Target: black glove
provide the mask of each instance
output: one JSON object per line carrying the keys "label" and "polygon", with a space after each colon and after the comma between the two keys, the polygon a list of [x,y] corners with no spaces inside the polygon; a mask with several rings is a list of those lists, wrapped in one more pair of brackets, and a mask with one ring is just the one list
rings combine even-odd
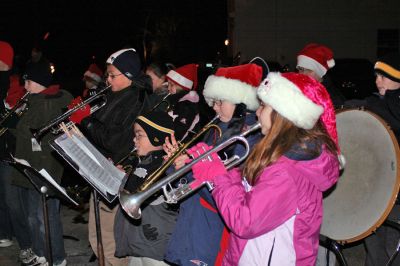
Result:
{"label": "black glove", "polygon": [[146,224],[142,226],[144,235],[148,240],[153,241],[157,240],[158,235],[157,228],[155,227],[151,227],[151,225],[150,224]]}

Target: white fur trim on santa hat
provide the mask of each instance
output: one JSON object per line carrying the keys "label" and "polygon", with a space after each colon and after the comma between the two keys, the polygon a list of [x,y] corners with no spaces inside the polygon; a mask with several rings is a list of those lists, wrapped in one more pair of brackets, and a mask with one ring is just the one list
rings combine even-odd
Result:
{"label": "white fur trim on santa hat", "polygon": [[324,110],[323,107],[316,104],[303,94],[299,88],[293,83],[276,72],[273,72],[268,74],[267,78],[260,85],[257,92],[258,96],[262,101],[270,106],[281,115],[291,121],[297,126],[304,129],[312,129]]}
{"label": "white fur trim on santa hat", "polygon": [[203,94],[207,103],[211,106],[214,100],[225,100],[235,104],[244,103],[249,110],[255,110],[259,107],[259,102],[257,98],[257,88],[250,85],[249,84],[236,79],[230,79],[222,76],[218,76],[212,75],[207,78],[204,88]]}
{"label": "white fur trim on santa hat", "polygon": [[88,71],[87,70],[84,74],[84,76],[86,76],[98,82],[101,82],[102,78],[98,75],[95,73]]}
{"label": "white fur trim on santa hat", "polygon": [[318,76],[322,78],[326,73],[327,71],[327,69],[317,61],[310,57],[303,55],[299,55],[297,58],[297,66],[303,67],[303,68],[311,70],[315,72]]}
{"label": "white fur trim on santa hat", "polygon": [[193,85],[193,81],[185,77],[179,73],[174,70],[170,70],[167,75],[167,78],[171,79],[173,81],[179,85],[189,90],[191,90]]}

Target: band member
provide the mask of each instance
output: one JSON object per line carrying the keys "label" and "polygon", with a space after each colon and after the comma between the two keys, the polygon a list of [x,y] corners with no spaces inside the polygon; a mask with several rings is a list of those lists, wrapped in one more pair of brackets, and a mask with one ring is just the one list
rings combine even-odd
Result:
{"label": "band member", "polygon": [[[28,99],[29,108],[19,120],[15,130],[11,130],[16,137],[16,146],[15,157],[27,160],[34,169],[45,169],[59,183],[63,173],[63,166],[57,159],[53,157],[52,150],[48,142],[52,138],[52,134],[45,135],[40,143],[35,140],[30,132],[30,128],[37,128],[63,113],[63,108],[71,101],[72,95],[57,85],[51,85],[52,77],[49,63],[43,61],[29,66],[24,77],[26,91],[30,92]],[[20,255],[22,262],[26,265],[47,265],[45,256],[46,252],[45,230],[40,192],[36,190],[27,177],[14,168],[11,174],[13,185],[7,195],[7,200],[10,207],[14,230],[18,243],[23,249]],[[47,203],[51,241],[51,246],[54,265],[66,265],[63,235],[63,229],[60,216],[60,203],[57,198],[49,197]],[[31,247],[26,246],[31,242]]]}
{"label": "band member", "polygon": [[[131,256],[130,261],[130,265],[168,265],[163,260],[167,245],[176,222],[176,218],[178,214],[176,206],[172,206],[164,203],[163,196],[157,195],[149,199],[142,207],[142,216],[140,220],[134,220],[128,217],[122,209],[118,210],[115,220],[114,232],[116,243],[116,256],[119,257]],[[162,165],[164,152],[162,146],[166,137],[174,133],[174,127],[172,119],[167,113],[154,111],[138,117],[134,125],[134,141],[139,162],[133,169],[125,185],[125,189],[131,192],[136,191],[143,183],[149,175]]]}
{"label": "band member", "polygon": [[[215,203],[210,193],[205,187],[181,202],[177,224],[171,238],[166,255],[166,261],[180,265],[194,265],[197,261],[201,265],[220,265],[228,241],[229,233],[217,211]],[[207,79],[203,93],[208,104],[212,106],[219,118],[216,124],[221,128],[222,134],[221,138],[217,137],[214,131],[209,133],[203,140],[210,144],[220,143],[232,136],[237,135],[248,126],[256,122],[254,111],[260,106],[256,94],[256,89],[263,77],[268,71],[268,67],[265,63],[261,66],[253,63],[232,67],[220,68]],[[244,154],[242,145],[235,145],[233,151],[227,151],[221,157],[229,157],[233,154]],[[176,158],[175,165],[176,169],[181,167],[190,159],[186,154]],[[256,134],[249,137],[250,145],[254,144],[260,136]],[[165,147],[166,152],[173,149],[174,145],[167,140]],[[192,180],[191,174],[184,176],[188,181]]]}
{"label": "band member", "polygon": [[[212,193],[219,211],[231,232],[228,249],[223,259],[223,265],[263,265],[267,263],[271,265],[315,265],[318,247],[319,233],[322,220],[322,193],[333,185],[339,177],[339,168],[336,125],[333,105],[325,88],[312,78],[300,74],[290,73],[270,73],[258,90],[258,96],[262,102],[256,113],[264,136],[251,152],[242,169],[236,168],[228,172],[217,156],[213,155],[214,161],[200,161],[192,169],[197,182],[211,181],[216,186]],[[201,153],[210,148],[205,144],[198,144],[199,149],[191,154],[196,157],[197,152]]]}
{"label": "band member", "polygon": [[[133,147],[132,141],[133,137],[132,127],[136,118],[144,106],[146,95],[146,91],[136,84],[142,81],[143,75],[141,72],[141,63],[138,55],[134,49],[130,48],[120,50],[110,55],[106,62],[107,66],[106,74],[107,78],[107,83],[111,86],[111,90],[106,96],[106,102],[105,106],[91,115],[85,118],[81,122],[81,127],[85,135],[105,157],[109,158],[116,162],[118,161],[131,151]],[[127,260],[114,257],[115,248],[115,244],[113,232],[115,214],[118,208],[115,202],[111,207],[101,201],[99,202],[101,231],[106,266],[107,265],[125,265]],[[97,256],[97,239],[96,235],[93,200],[90,200],[89,225],[89,240],[94,251]]]}
{"label": "band member", "polygon": [[82,95],[84,99],[96,93],[99,83],[101,83],[103,79],[103,72],[97,64],[94,63],[93,62],[85,72],[83,76],[83,80],[85,83],[85,87]]}
{"label": "band member", "polygon": [[152,62],[146,69],[146,74],[150,77],[152,81],[152,85],[153,93],[149,96],[149,100],[150,106],[152,106],[151,110],[166,111],[168,110],[169,104],[167,100],[162,102],[164,98],[168,95],[168,82],[166,76],[170,69],[166,63]]}
{"label": "band member", "polygon": [[198,66],[195,64],[189,64],[180,67],[174,70],[170,70],[167,75],[168,85],[168,92],[172,95],[167,98],[173,110],[168,113],[173,117],[176,127],[176,136],[178,140],[182,140],[191,132],[197,130],[195,128],[199,121],[199,107],[198,109],[199,96],[195,90],[197,89],[197,70]]}
{"label": "band member", "polygon": [[[400,53],[390,53],[379,58],[375,64],[374,68],[376,76],[376,84],[379,94],[368,97],[363,100],[352,100],[345,103],[345,107],[358,107],[362,106],[371,111],[377,114],[385,120],[393,131],[398,142],[400,139],[400,62]],[[365,244],[367,253],[365,266],[385,265],[388,262],[392,254],[396,251],[396,247],[400,238],[400,233],[398,229],[385,224],[375,231],[375,233],[365,239]],[[398,222],[400,215],[400,207],[397,202],[389,214],[388,220]],[[400,257],[397,257],[392,263],[392,265],[400,265]]]}
{"label": "band member", "polygon": [[296,68],[299,73],[307,75],[315,79],[320,82],[324,85],[331,97],[334,106],[340,106],[344,104],[345,99],[339,89],[335,87],[327,74],[328,70],[335,66],[335,62],[332,50],[328,47],[324,45],[314,43],[310,43],[305,46],[298,54],[297,59],[297,64]]}

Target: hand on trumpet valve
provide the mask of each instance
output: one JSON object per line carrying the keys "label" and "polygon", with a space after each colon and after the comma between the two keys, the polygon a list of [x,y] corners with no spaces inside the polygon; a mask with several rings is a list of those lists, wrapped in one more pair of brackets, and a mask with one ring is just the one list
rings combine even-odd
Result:
{"label": "hand on trumpet valve", "polygon": [[166,137],[165,142],[163,145],[163,149],[166,154],[166,156],[164,156],[164,160],[166,160],[173,156],[173,155],[179,148],[178,142],[176,140],[174,135],[172,134],[170,138],[168,137]]}
{"label": "hand on trumpet valve", "polygon": [[[89,104],[84,105],[84,106],[73,113],[72,114],[69,118],[69,120],[77,124],[80,124],[82,120],[91,114],[91,109]],[[78,105],[82,103],[82,98],[79,96],[74,99],[71,102],[68,106],[68,109],[71,109]]]}
{"label": "hand on trumpet valve", "polygon": [[[194,179],[196,181],[192,182],[191,186],[196,187],[200,184],[206,182],[213,182],[215,177],[221,175],[225,174],[227,171],[223,163],[218,156],[216,152],[209,155],[209,156],[193,165],[192,170]],[[208,145],[204,143],[199,143],[186,152],[195,159],[214,147]]]}

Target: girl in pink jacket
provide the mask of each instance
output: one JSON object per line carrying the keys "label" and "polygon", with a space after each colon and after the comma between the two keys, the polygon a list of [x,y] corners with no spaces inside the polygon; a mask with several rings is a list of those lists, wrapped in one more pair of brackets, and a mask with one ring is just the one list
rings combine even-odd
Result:
{"label": "girl in pink jacket", "polygon": [[[322,200],[322,193],[336,183],[339,175],[338,147],[335,116],[332,103],[326,90],[320,83],[305,75],[293,73],[270,73],[258,89],[258,96],[261,101],[257,114],[264,137],[252,150],[242,169],[234,169],[228,172],[218,158],[213,154],[214,161],[202,161],[194,165],[192,170],[197,182],[212,182],[215,187],[212,193],[220,213],[231,232],[228,249],[223,260],[223,265],[315,265],[319,240],[319,233],[323,215]],[[209,147],[202,143],[188,151],[194,156]]]}

